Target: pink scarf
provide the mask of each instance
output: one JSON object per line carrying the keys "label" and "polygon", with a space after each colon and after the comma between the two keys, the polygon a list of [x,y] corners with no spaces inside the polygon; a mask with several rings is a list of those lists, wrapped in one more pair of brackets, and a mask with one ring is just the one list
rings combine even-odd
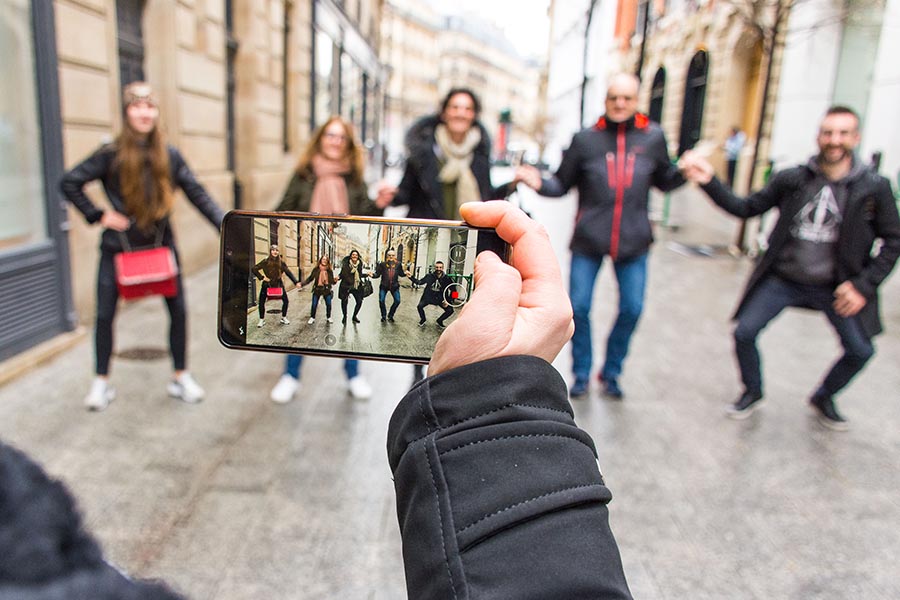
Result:
{"label": "pink scarf", "polygon": [[312,170],[317,179],[313,189],[310,207],[310,212],[326,215],[333,214],[349,214],[349,207],[348,192],[345,179],[341,176],[350,172],[350,163],[348,159],[336,161],[326,158],[319,154],[315,154],[311,161]]}

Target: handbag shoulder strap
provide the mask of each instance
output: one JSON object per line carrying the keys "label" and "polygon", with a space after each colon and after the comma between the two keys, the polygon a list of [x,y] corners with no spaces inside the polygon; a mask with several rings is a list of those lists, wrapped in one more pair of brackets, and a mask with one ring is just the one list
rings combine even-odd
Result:
{"label": "handbag shoulder strap", "polygon": [[[165,231],[168,226],[168,218],[163,219],[163,227],[160,227],[158,222],[153,225],[156,230],[156,235],[155,242],[153,247],[161,247],[164,234]],[[125,231],[118,231],[119,237],[124,251],[131,252],[132,248],[129,242]]]}

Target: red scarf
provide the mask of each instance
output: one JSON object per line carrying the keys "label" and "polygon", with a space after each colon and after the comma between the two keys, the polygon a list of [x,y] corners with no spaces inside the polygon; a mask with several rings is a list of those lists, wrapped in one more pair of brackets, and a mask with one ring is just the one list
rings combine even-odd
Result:
{"label": "red scarf", "polygon": [[343,175],[350,173],[350,159],[338,160],[331,160],[319,154],[312,156],[311,164],[313,172],[316,177],[316,182],[313,189],[310,207],[310,212],[326,215],[333,214],[349,214],[349,203],[347,187]]}

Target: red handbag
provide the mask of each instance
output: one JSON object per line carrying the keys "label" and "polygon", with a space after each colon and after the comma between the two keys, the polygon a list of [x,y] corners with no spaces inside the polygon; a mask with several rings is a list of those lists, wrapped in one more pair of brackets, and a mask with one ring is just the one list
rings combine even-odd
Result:
{"label": "red handbag", "polygon": [[168,247],[160,247],[144,250],[118,253],[114,258],[116,273],[116,281],[120,296],[126,299],[130,299],[153,295],[161,295],[169,298],[177,295],[177,281],[178,267],[172,250]]}
{"label": "red handbag", "polygon": [[267,298],[272,299],[281,299],[283,296],[283,287],[267,287],[266,294]]}
{"label": "red handbag", "polygon": [[131,251],[125,237],[122,233],[124,251],[115,255],[114,262],[116,273],[116,282],[120,296],[126,299],[131,299],[154,295],[161,295],[167,297],[173,297],[178,294],[177,283],[178,267],[173,251],[169,246],[159,246],[143,250]]}

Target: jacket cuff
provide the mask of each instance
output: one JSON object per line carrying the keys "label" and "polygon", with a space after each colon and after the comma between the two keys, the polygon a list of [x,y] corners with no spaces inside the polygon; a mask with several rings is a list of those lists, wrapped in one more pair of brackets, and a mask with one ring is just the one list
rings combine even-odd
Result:
{"label": "jacket cuff", "polygon": [[446,435],[479,426],[510,422],[550,420],[575,427],[574,416],[568,400],[567,388],[559,373],[547,362],[537,357],[520,355],[496,358],[460,367],[423,380],[413,387],[400,402],[392,415],[388,430],[388,452],[391,469],[395,469],[408,445],[436,432]]}

